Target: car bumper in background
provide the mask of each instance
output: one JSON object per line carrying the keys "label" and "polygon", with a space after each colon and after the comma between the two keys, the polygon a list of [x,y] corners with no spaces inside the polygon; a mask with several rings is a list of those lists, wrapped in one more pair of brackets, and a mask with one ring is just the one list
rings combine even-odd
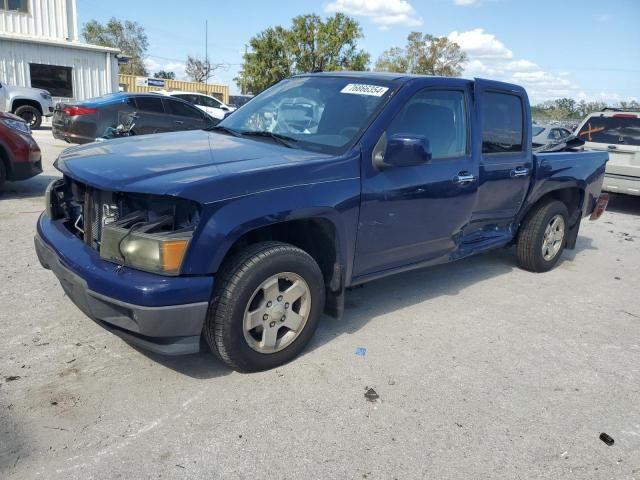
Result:
{"label": "car bumper in background", "polygon": [[26,162],[16,163],[12,165],[11,171],[8,177],[8,181],[19,181],[28,179],[39,174],[43,172],[41,160],[39,159],[32,162]]}
{"label": "car bumper in background", "polygon": [[608,192],[640,196],[640,177],[607,173],[605,175],[603,186],[603,190]]}
{"label": "car bumper in background", "polygon": [[67,295],[85,314],[105,328],[132,344],[153,352],[168,355],[194,354],[200,350],[200,336],[207,314],[209,297],[213,286],[213,277],[165,277],[118,266],[102,260],[94,250],[85,245],[58,223],[43,215],[39,219],[37,233],[34,240],[37,254],[42,266],[53,271]]}

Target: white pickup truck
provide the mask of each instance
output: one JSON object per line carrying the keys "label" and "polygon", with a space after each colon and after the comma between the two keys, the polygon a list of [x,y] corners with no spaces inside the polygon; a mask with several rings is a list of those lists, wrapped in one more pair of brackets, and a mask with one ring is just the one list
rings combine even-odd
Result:
{"label": "white pickup truck", "polygon": [[43,116],[53,116],[53,105],[52,98],[49,92],[45,90],[36,88],[10,86],[5,83],[0,83],[0,112],[7,112],[12,113],[20,117],[28,123],[32,129],[37,129],[41,126]]}

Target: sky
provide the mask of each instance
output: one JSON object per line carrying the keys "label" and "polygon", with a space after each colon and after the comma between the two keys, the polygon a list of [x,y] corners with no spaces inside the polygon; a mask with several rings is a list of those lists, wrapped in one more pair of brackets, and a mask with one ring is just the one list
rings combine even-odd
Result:
{"label": "sky", "polygon": [[640,100],[640,0],[318,0],[240,0],[223,2],[218,0],[184,0],[180,2],[165,0],[77,0],[80,26],[93,19],[103,22],[114,16],[119,19],[136,21],[144,27],[149,39],[147,66],[150,73],[160,70],[174,71],[178,78],[184,78],[184,62],[187,55],[205,57],[205,21],[208,21],[208,55],[212,64],[220,65],[210,82],[229,84],[232,94],[239,92],[234,80],[240,68],[245,47],[251,37],[271,26],[289,26],[292,18],[299,14],[315,13],[324,17],[340,11],[359,21],[364,37],[357,45],[371,54],[372,63],[386,48],[405,45],[407,35],[414,30],[448,38],[458,43],[468,56],[464,76],[496,79],[524,85],[534,103],[561,97],[617,103],[622,100]]}

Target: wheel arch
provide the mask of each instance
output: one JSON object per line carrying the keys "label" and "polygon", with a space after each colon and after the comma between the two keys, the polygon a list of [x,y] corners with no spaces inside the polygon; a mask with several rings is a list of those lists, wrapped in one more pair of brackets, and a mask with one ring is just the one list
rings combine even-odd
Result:
{"label": "wheel arch", "polygon": [[17,97],[19,98],[12,98],[11,111],[14,112],[20,107],[25,106],[30,106],[36,108],[42,116],[44,114],[42,106],[38,101],[31,99]]}
{"label": "wheel arch", "polygon": [[240,225],[231,232],[217,250],[212,263],[213,270],[217,271],[239,251],[253,244],[266,241],[279,241],[293,245],[308,253],[318,264],[322,272],[325,283],[326,291],[325,311],[334,316],[339,317],[342,312],[342,301],[345,283],[345,271],[346,255],[343,236],[341,232],[339,213],[332,211],[316,211],[293,218],[288,218],[277,221],[269,221],[265,218],[257,219]]}
{"label": "wheel arch", "polygon": [[577,184],[569,186],[565,185],[549,190],[538,196],[535,200],[528,203],[525,209],[521,213],[519,218],[518,231],[522,225],[522,223],[529,213],[540,205],[551,200],[558,200],[566,205],[569,216],[569,230],[567,240],[567,248],[571,249],[575,247],[579,227],[582,214],[582,207],[585,197],[585,189]]}

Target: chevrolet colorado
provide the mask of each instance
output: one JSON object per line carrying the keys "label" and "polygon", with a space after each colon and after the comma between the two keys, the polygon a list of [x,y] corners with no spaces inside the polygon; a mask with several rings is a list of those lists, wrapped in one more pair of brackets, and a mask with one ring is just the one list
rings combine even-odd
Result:
{"label": "chevrolet colorado", "polygon": [[401,271],[458,260],[488,250],[515,244],[518,264],[529,271],[544,272],[554,267],[565,248],[574,248],[582,217],[598,218],[606,207],[607,195],[600,195],[608,152],[532,153],[532,127],[527,93],[519,86],[492,81],[406,75],[344,72],[301,75],[277,83],[208,131],[178,132],[115,140],[69,148],[55,162],[63,176],[47,188],[46,209],[37,222],[35,245],[42,266],[53,270],[71,300],[91,318],[132,344],[167,355],[198,352],[203,337],[211,350],[236,371],[253,371],[273,368],[294,358],[311,338],[323,311],[340,317],[346,288]]}

